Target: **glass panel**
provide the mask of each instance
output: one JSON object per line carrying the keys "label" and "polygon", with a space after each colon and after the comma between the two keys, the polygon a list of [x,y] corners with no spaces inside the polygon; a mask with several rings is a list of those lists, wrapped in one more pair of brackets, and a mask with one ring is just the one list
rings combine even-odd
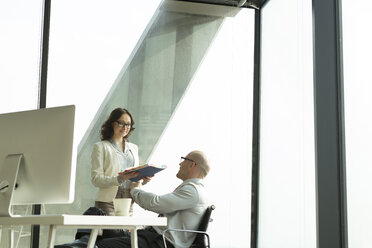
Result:
{"label": "glass panel", "polygon": [[2,0],[0,3],[0,34],[1,38],[0,53],[0,109],[0,113],[11,112],[33,109],[37,108],[39,72],[40,43],[41,35],[42,5],[42,1],[38,0]]}
{"label": "glass panel", "polygon": [[371,211],[372,205],[372,199],[371,194],[372,184],[370,179],[372,174],[372,159],[370,155],[372,135],[372,129],[370,128],[372,124],[372,101],[371,96],[372,88],[370,72],[370,62],[372,55],[372,36],[370,31],[370,23],[372,23],[372,17],[369,10],[372,6],[370,2],[359,1],[351,3],[350,1],[343,1],[342,5],[343,13],[343,43],[344,65],[345,119],[346,153],[347,189],[348,213],[348,240],[350,248],[366,248],[371,246],[372,240],[372,215]]}
{"label": "glass panel", "polygon": [[[72,104],[76,104],[76,125],[75,130],[76,142],[80,143],[82,138],[92,121],[97,111],[120,73],[121,69],[136,46],[138,41],[152,18],[160,0],[145,0],[140,3],[114,0],[110,0],[105,2],[85,0],[77,1],[68,0],[64,1],[52,1],[50,45],[49,59],[47,103],[48,107]],[[89,11],[86,10],[89,5]]]}
{"label": "glass panel", "polygon": [[[82,146],[88,142],[98,141],[99,137],[97,130],[91,131],[94,125],[100,126],[103,122],[97,117],[106,107],[111,108],[107,103],[116,87],[121,76],[137,49],[138,43],[147,27],[152,24],[152,19],[161,0],[145,0],[138,4],[138,2],[111,0],[105,2],[87,0],[77,1],[67,0],[65,1],[52,1],[51,24],[48,78],[47,99],[47,107],[72,104],[76,105],[75,130],[75,142],[78,146],[78,151],[83,150]],[[49,205],[45,207],[47,214],[56,213],[82,214],[87,208],[94,205],[94,197],[96,190],[90,182],[90,150],[85,153],[78,154],[75,200],[73,204]],[[76,230],[71,229],[61,229],[57,230],[56,244],[73,241]],[[41,238],[41,247],[45,246],[48,232],[44,231]],[[126,103],[118,102],[114,100],[112,105],[127,107]],[[123,92],[119,89],[116,97],[125,99]]]}
{"label": "glass panel", "polygon": [[253,10],[243,10],[235,17],[226,19],[193,79],[192,82],[173,115],[150,160],[169,165],[168,171],[158,174],[156,180],[150,185],[144,186],[151,190],[155,190],[162,193],[169,192],[169,185],[176,186],[181,183],[175,176],[178,170],[179,157],[184,156],[191,151],[197,149],[205,151],[211,161],[211,171],[205,181],[210,194],[210,201],[217,207],[212,215],[213,221],[208,229],[213,247],[248,247],[250,242],[250,230],[251,202],[250,198],[251,186],[251,137],[252,118],[253,60],[254,14]]}
{"label": "glass panel", "polygon": [[[122,23],[132,23],[146,8],[133,4],[132,11],[138,12],[119,22],[104,18],[99,21],[107,20],[107,24],[95,24],[103,27],[113,25],[112,33],[99,33],[93,36],[88,31],[74,30],[72,26],[66,27],[52,18],[52,25],[54,32],[51,36],[51,50],[48,96],[48,105],[68,104],[72,103],[77,105],[77,130],[79,139],[76,192],[74,205],[47,206],[46,212],[74,213],[79,214],[94,203],[95,190],[90,181],[90,159],[92,144],[99,140],[98,130],[110,111],[117,106],[127,107],[133,114],[137,128],[129,140],[139,145],[141,162],[151,161],[168,164],[170,168],[159,174],[152,181],[148,189],[157,193],[168,192],[179,184],[175,176],[180,156],[194,149],[201,149],[206,151],[212,161],[213,169],[207,180],[211,194],[211,203],[215,204],[214,222],[210,227],[213,243],[220,247],[242,247],[249,242],[250,211],[251,135],[253,60],[253,33],[254,19],[252,10],[245,10],[235,17],[226,19],[223,26],[224,17],[193,15],[157,10],[142,18],[147,21],[141,30],[141,37]],[[74,231],[60,230],[57,236],[57,243],[69,242],[73,239]],[[133,51],[116,53],[126,48],[125,42],[132,38],[131,32],[135,38],[129,45]],[[135,207],[135,215],[153,214]],[[118,45],[113,52],[107,48],[111,42]],[[96,42],[93,48],[85,48],[87,42]],[[226,178],[226,167],[234,166],[235,170],[231,170]],[[243,179],[236,180],[237,174],[243,175]],[[114,39],[119,37],[126,37],[119,42]],[[231,193],[231,187],[240,189]],[[130,4],[125,2],[125,8],[129,8]],[[61,17],[66,15],[67,8]],[[226,232],[230,236],[226,240]],[[101,36],[106,36],[103,42]],[[221,180],[225,181],[222,187]],[[62,33],[57,35],[59,29]]]}
{"label": "glass panel", "polygon": [[[38,105],[39,62],[40,56],[40,49],[42,14],[42,1],[38,0],[1,0],[0,3],[0,99],[0,114],[4,113],[35,109]],[[15,229],[15,247],[29,247],[30,239],[30,226],[17,226]],[[31,208],[26,206],[15,206],[12,211],[16,214],[30,214]],[[0,247],[7,247],[9,243],[8,235],[3,232],[2,237],[0,229]]]}
{"label": "glass panel", "polygon": [[272,248],[282,248],[316,247],[315,171],[314,148],[314,142],[312,50],[312,31],[311,0],[285,0],[269,2],[263,10],[262,19],[262,57],[261,128],[260,133],[261,139],[259,201],[259,247]]}

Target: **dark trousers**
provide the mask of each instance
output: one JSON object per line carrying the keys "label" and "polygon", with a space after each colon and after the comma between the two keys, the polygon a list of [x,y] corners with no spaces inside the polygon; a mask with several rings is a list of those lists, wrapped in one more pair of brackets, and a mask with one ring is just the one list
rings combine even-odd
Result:
{"label": "dark trousers", "polygon": [[[138,241],[138,247],[141,248],[164,248],[163,240],[161,235],[155,232],[148,230],[139,230],[137,231]],[[130,234],[129,232],[125,232],[124,236],[120,237],[102,239],[95,244],[100,248],[118,248],[116,247],[125,248],[131,248],[131,241]],[[173,245],[169,242],[167,240],[167,247],[169,248],[173,248]]]}

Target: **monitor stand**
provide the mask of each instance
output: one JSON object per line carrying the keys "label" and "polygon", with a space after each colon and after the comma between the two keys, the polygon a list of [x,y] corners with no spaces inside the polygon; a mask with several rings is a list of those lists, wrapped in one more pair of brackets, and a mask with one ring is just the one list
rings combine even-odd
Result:
{"label": "monitor stand", "polygon": [[24,154],[9,154],[5,159],[2,167],[0,167],[0,217],[14,217],[11,210],[11,206],[13,194],[16,184],[16,180],[21,162]]}

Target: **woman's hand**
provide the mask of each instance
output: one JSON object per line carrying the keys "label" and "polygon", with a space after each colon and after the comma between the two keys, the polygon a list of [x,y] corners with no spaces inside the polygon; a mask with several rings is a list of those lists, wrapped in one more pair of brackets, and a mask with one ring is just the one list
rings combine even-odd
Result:
{"label": "woman's hand", "polygon": [[119,174],[120,178],[123,182],[127,180],[138,176],[139,174],[139,172],[132,172],[127,174],[121,173]]}

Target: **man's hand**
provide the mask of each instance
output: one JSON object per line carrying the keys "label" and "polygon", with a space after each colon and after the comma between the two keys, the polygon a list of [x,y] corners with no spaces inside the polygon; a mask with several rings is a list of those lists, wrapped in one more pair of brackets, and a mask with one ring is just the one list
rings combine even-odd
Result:
{"label": "man's hand", "polygon": [[130,189],[137,188],[139,188],[142,182],[142,180],[140,180],[136,182],[131,182]]}
{"label": "man's hand", "polygon": [[151,179],[155,176],[153,175],[151,176],[142,177],[143,183],[142,181],[142,185],[144,185],[151,181]]}

